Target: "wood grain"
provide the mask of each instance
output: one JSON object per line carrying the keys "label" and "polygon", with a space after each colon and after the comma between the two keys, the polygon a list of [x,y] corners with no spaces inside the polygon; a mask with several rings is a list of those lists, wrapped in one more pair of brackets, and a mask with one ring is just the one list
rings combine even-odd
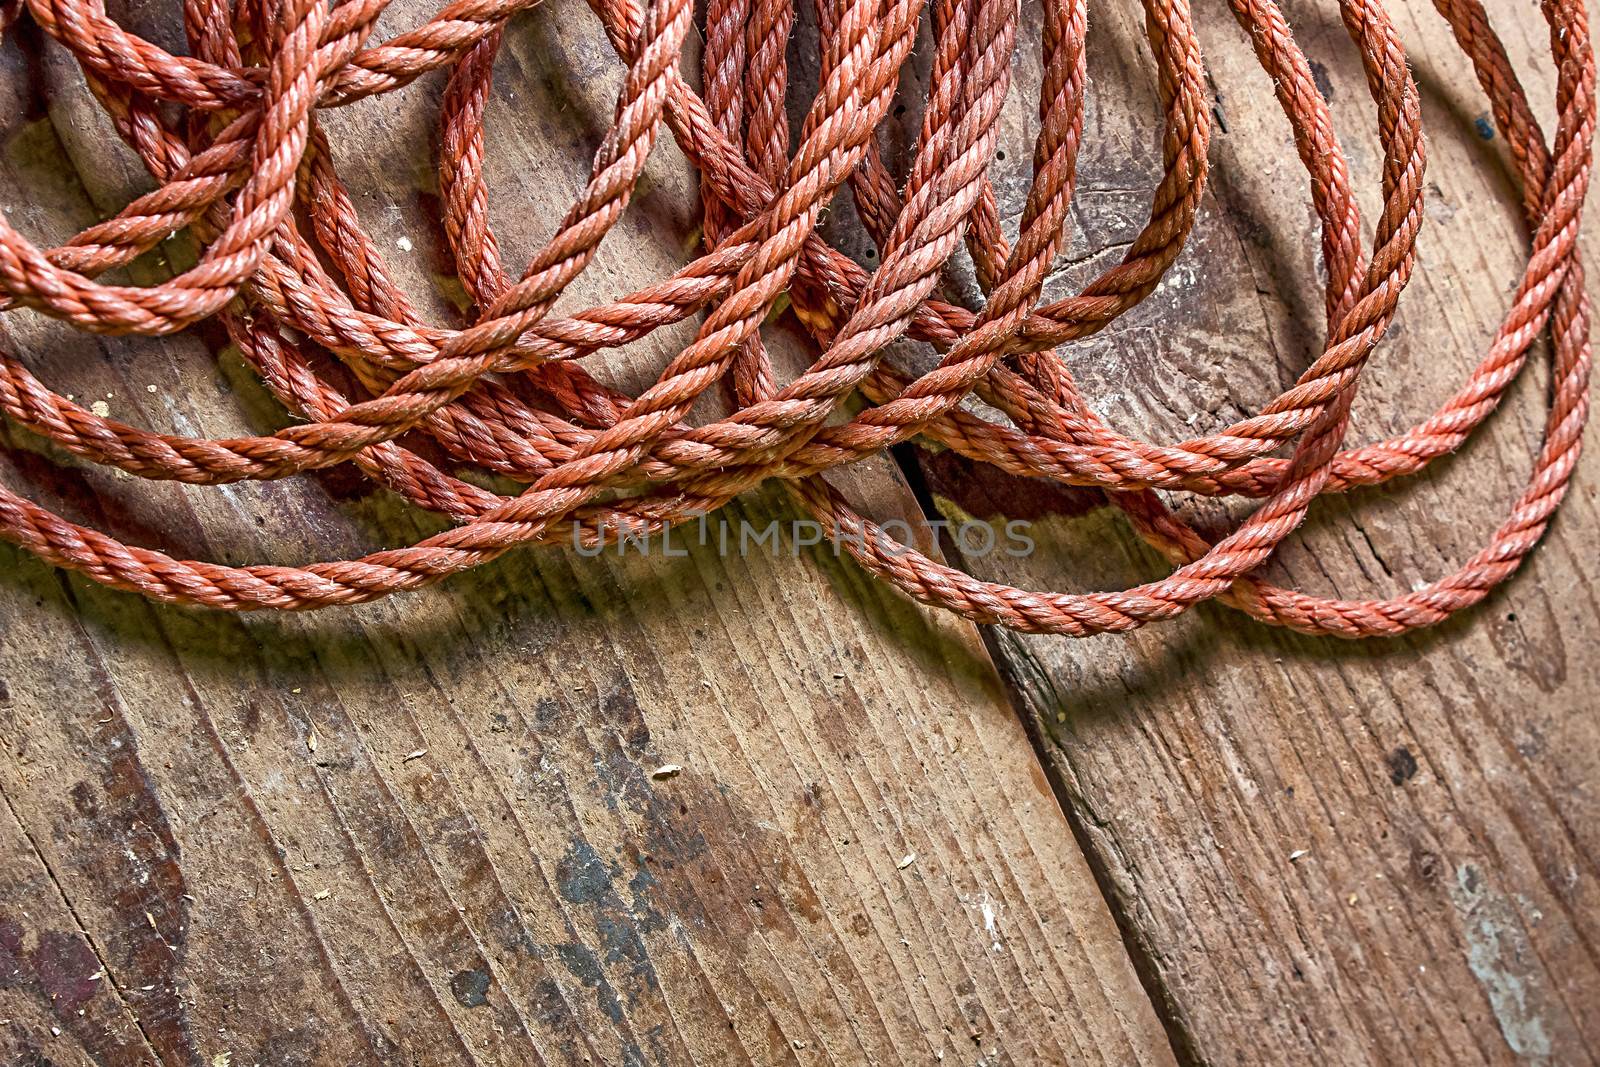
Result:
{"label": "wood grain", "polygon": [[[909,607],[828,554],[785,545],[738,559],[695,544],[679,559],[522,552],[437,589],[349,612],[241,619],[157,608],[0,552],[0,1064],[943,1063],[1172,1062],[1167,1039],[1021,724],[974,629]],[[413,540],[434,528],[347,474],[207,491],[140,484],[71,462],[7,427],[0,477],[65,512],[166,550],[237,562],[331,557]],[[546,4],[509,32],[492,105],[494,214],[509,264],[524,259],[564,211],[609,114],[620,73],[590,15]],[[139,169],[108,135],[63,56],[27,33],[1,50],[0,138],[10,217],[39,239],[58,238],[111,211],[139,188]],[[210,436],[279,425],[282,418],[232,353],[209,333],[160,341],[83,338],[31,316],[10,316],[5,339],[46,379],[131,421]],[[457,291],[441,256],[429,141],[442,83],[437,78],[327,118],[340,166],[401,282],[445,320]],[[572,299],[595,299],[665,273],[693,249],[692,174],[669,145],[652,165],[639,202]],[[850,476],[880,517],[918,518],[916,501],[884,460]],[[674,338],[665,335],[605,361],[599,372],[633,386],[660,367]],[[745,499],[728,516],[761,525],[796,514],[775,489]],[[172,44],[175,9],[163,3],[118,12],[145,33]],[[135,281],[158,279],[193,254],[179,238],[130,270]],[[431,3],[392,4],[383,33],[417,22]]]}
{"label": "wood grain", "polygon": [[[1406,640],[1355,645],[1288,636],[1211,606],[1131,637],[1080,641],[995,634],[995,648],[1021,704],[1048,740],[1049,765],[1185,1059],[1208,1063],[1592,1063],[1600,1045],[1600,887],[1597,882],[1600,668],[1589,651],[1600,633],[1594,457],[1583,463],[1566,508],[1524,572],[1474,613]],[[1124,429],[1169,442],[1211,431],[1260,406],[1311,362],[1320,341],[1316,235],[1305,183],[1268,85],[1222,3],[1197,4],[1219,120],[1213,192],[1192,243],[1161,289],[1133,315],[1067,354],[1097,409]],[[1375,441],[1424,416],[1479,359],[1506,304],[1527,246],[1502,142],[1483,133],[1488,108],[1442,22],[1426,3],[1391,4],[1424,92],[1430,159],[1421,267],[1363,388],[1354,435]],[[1542,424],[1549,374],[1539,365],[1477,441],[1424,477],[1346,501],[1324,501],[1270,573],[1289,585],[1351,597],[1390,595],[1437,575],[1475,552],[1527,476]],[[1126,588],[1165,570],[1094,492],[1051,492],[972,470],[946,453],[921,457],[931,491],[947,516],[1031,513],[1040,550],[1028,560],[966,559],[973,572],[1039,589]],[[1136,13],[1097,9],[1090,50],[1093,88],[1073,257],[1061,290],[1114,257],[1134,232],[1160,163],[1143,136],[1153,109]],[[1376,213],[1379,154],[1358,60],[1329,5],[1285,5],[1333,107],[1369,220]],[[1532,5],[1499,2],[1490,9],[1548,124],[1553,108],[1546,30]],[[1033,122],[1020,109],[1008,151],[1026,159]],[[1215,506],[1183,504],[1186,515],[1216,524]]]}

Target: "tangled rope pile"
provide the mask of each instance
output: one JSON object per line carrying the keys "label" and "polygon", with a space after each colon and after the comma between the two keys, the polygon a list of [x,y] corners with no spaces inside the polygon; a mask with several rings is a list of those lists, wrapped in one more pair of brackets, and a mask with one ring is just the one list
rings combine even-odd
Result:
{"label": "tangled rope pile", "polygon": [[[689,0],[589,0],[627,73],[584,191],[517,281],[506,275],[486,211],[484,110],[504,22],[536,0],[454,0],[425,25],[376,45],[368,40],[388,0],[184,0],[189,55],[174,55],[120,28],[97,0],[26,0],[26,15],[76,58],[91,90],[160,186],[58,248],[42,251],[0,219],[0,282],[8,301],[101,333],[168,334],[212,316],[299,423],[272,435],[218,440],[156,434],[98,416],[47,388],[12,354],[0,354],[0,404],[11,419],[74,453],[142,477],[205,484],[272,478],[345,463],[456,525],[411,547],[300,568],[188,562],[112,540],[0,488],[0,534],[52,563],[160,600],[239,610],[351,604],[421,587],[527,543],[594,544],[654,532],[716,508],[767,478],[779,478],[864,566],[916,599],[989,624],[1074,635],[1129,630],[1217,597],[1266,622],[1346,637],[1399,634],[1474,604],[1514,571],[1542,534],[1567,489],[1587,414],[1589,311],[1576,243],[1595,127],[1594,63],[1583,0],[1543,0],[1558,81],[1554,139],[1548,142],[1478,0],[1434,0],[1475,69],[1518,174],[1532,241],[1526,268],[1488,354],[1440,410],[1391,441],[1343,447],[1359,377],[1413,271],[1425,181],[1419,98],[1401,45],[1379,0],[1338,0],[1343,22],[1363,61],[1383,147],[1382,208],[1368,253],[1347,164],[1307,61],[1274,0],[1230,0],[1291,124],[1321,225],[1327,337],[1322,355],[1273,403],[1215,435],[1163,446],[1122,436],[1090,410],[1057,348],[1102,328],[1152,292],[1190,235],[1207,170],[1211,104],[1187,0],[1144,0],[1148,39],[1159,70],[1165,169],[1144,228],[1123,259],[1076,296],[1044,304],[1041,290],[1063,241],[1084,117],[1086,0],[1044,0],[1042,85],[1032,181],[1014,244],[1003,236],[989,173],[1017,35],[1018,0],[932,0],[933,57],[921,127],[904,181],[893,178],[876,142],[923,18],[924,0],[818,0],[820,86],[791,145],[786,47],[796,16],[792,0],[708,0],[700,93],[685,81],[681,61],[694,14]],[[1099,487],[1177,568],[1167,578],[1126,591],[1082,594],[1029,591],[977,580],[900,544],[854,511],[822,475],[919,434],[1012,474]],[[1318,495],[1387,482],[1457,448],[1491,411],[1547,330],[1555,366],[1551,410],[1529,484],[1485,548],[1454,573],[1393,600],[1337,601],[1273,586],[1256,574]],[[317,111],[393,90],[447,67],[439,174],[448,247],[477,316],[459,331],[424,324],[360,226],[317,121]],[[551,309],[622,215],[664,127],[700,172],[707,251],[671,277],[602,305],[559,317]],[[579,361],[704,312],[696,336],[636,398],[600,384]],[[190,226],[205,249],[193,269],[146,289],[92,281]],[[1234,532],[1213,544],[1168,510],[1157,489],[1261,499]],[[817,347],[813,364],[791,382],[776,381],[760,329],[783,295]],[[846,187],[881,256],[870,273],[821,239],[818,216]],[[964,242],[987,300],[976,315],[940,298],[941,271]],[[406,445],[428,436],[452,459],[526,484],[503,497],[450,474]],[[937,368],[913,378],[891,364],[885,347],[909,336],[942,352]],[[735,410],[706,426],[684,421],[696,399],[722,384]],[[363,395],[345,395],[326,370],[331,357],[350,370]],[[990,422],[960,405],[972,393],[1006,416]],[[858,391],[869,402],[857,415],[828,421]]]}

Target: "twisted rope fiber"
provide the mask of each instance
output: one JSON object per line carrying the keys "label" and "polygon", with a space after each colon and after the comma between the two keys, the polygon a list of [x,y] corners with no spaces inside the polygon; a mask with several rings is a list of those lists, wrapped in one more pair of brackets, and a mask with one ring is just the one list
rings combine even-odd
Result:
{"label": "twisted rope fiber", "polygon": [[[0,406],[13,421],[79,455],[144,478],[211,484],[279,478],[344,463],[456,525],[411,547],[299,568],[181,561],[74,524],[0,486],[0,534],[51,563],[159,600],[238,610],[351,604],[426,585],[524,544],[599,544],[684,523],[775,477],[871,571],[917,600],[1014,629],[1079,635],[1132,629],[1216,597],[1268,623],[1346,637],[1401,634],[1476,603],[1514,571],[1543,533],[1570,484],[1588,411],[1589,313],[1577,243],[1595,125],[1594,62],[1583,0],[1542,0],[1557,77],[1556,130],[1548,140],[1478,0],[1435,0],[1482,85],[1518,176],[1531,239],[1527,263],[1488,354],[1440,409],[1393,439],[1346,448],[1350,406],[1414,269],[1426,165],[1418,96],[1401,44],[1379,0],[1340,0],[1341,19],[1363,62],[1383,150],[1382,205],[1368,250],[1346,158],[1308,64],[1275,0],[1230,0],[1288,121],[1320,224],[1327,343],[1300,379],[1257,413],[1207,437],[1163,445],[1124,436],[1096,415],[1068,369],[1069,343],[1104,328],[1155,290],[1192,231],[1207,175],[1211,99],[1187,0],[1143,0],[1161,107],[1163,169],[1146,224],[1122,260],[1074,296],[1044,303],[1043,286],[1062,248],[1084,124],[1086,0],[1047,0],[1041,13],[1044,74],[1030,188],[1014,243],[1003,235],[990,174],[1021,12],[1007,0],[817,0],[819,85],[791,145],[786,47],[797,18],[792,0],[708,0],[699,92],[680,69],[694,14],[689,0],[591,0],[626,75],[586,186],[519,278],[508,275],[489,217],[484,116],[504,24],[536,0],[456,0],[424,25],[379,43],[371,38],[388,0],[184,0],[188,55],[174,55],[122,29],[97,0],[28,0],[3,9],[4,29],[26,16],[76,57],[90,90],[159,186],[58,248],[41,250],[0,217],[0,283],[6,308],[29,307],[91,332],[163,335],[213,318],[299,423],[270,436],[210,439],[155,433],[99,416],[52,391],[11,353],[0,351]],[[854,510],[824,474],[918,435],[1011,474],[1101,488],[1176,570],[1133,590],[1086,594],[1024,590],[976,579],[900,544]],[[1319,496],[1389,482],[1457,449],[1490,414],[1542,335],[1551,340],[1555,377],[1545,434],[1527,486],[1482,550],[1453,573],[1391,600],[1333,600],[1271,585],[1258,572]],[[476,315],[460,330],[424,323],[361,226],[319,123],[319,112],[399,88],[438,68],[450,69],[441,111],[440,187],[445,240]],[[553,308],[625,212],[653,147],[670,134],[700,173],[706,252],[668,278],[602,305],[558,316]],[[638,397],[602,385],[582,362],[698,315],[698,332]],[[905,177],[892,176],[875,136],[902,92],[901,75],[924,19],[935,42],[920,124]],[[187,226],[204,245],[194,268],[143,289],[95,282]],[[1166,508],[1156,490],[1258,498],[1259,507],[1214,544]],[[779,382],[761,334],[783,297],[815,345],[811,367]],[[818,219],[846,189],[881,256],[869,272],[823,240]],[[986,300],[976,314],[941,298],[944,265],[964,246]],[[413,447],[426,438],[426,453],[523,483],[507,497],[455,476]],[[934,369],[912,377],[885,355],[902,338],[928,343],[943,355]],[[718,387],[731,397],[732,413],[703,426],[686,422],[692,406]],[[1005,415],[990,421],[961,405],[971,395]],[[837,417],[857,394],[867,402],[852,418]]]}

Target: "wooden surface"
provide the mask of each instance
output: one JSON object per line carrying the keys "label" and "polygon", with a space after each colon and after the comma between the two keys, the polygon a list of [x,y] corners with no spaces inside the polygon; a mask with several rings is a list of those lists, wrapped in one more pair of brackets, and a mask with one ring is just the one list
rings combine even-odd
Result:
{"label": "wooden surface", "polygon": [[[1422,638],[1358,646],[1285,637],[1213,609],[1129,638],[1075,642],[988,634],[907,605],[825,551],[675,559],[523,552],[433,590],[346,613],[239,619],[153,608],[0,549],[0,1064],[225,1064],[1587,1062],[1600,1043],[1596,855],[1596,491],[1586,462],[1572,501],[1526,573],[1477,612]],[[1310,360],[1317,341],[1309,209],[1266,85],[1220,3],[1197,7],[1220,96],[1215,188],[1190,250],[1146,306],[1071,356],[1101,410],[1123,427],[1170,439],[1214,427],[1265,400]],[[1505,303],[1521,243],[1498,145],[1472,128],[1483,107],[1437,18],[1417,4],[1396,12],[1427,94],[1434,180],[1420,272],[1357,413],[1366,437],[1404,426],[1476,359]],[[347,474],[217,491],[150,486],[67,462],[9,426],[0,440],[0,479],[148,545],[229,561],[304,560],[410,541],[435,528]],[[490,109],[492,211],[511,265],[547,234],[580,182],[619,77],[589,13],[547,5],[512,24]],[[1538,439],[1543,381],[1524,387],[1469,456],[1394,492],[1320,505],[1278,574],[1343,596],[1395,590],[1471,553]],[[111,212],[141,186],[140,169],[111,141],[62,55],[27,36],[0,49],[0,160],[11,219],[42,240]],[[213,435],[280,426],[282,415],[217,339],[89,340],[32,317],[12,317],[3,339],[51,383],[143,424]],[[1066,287],[1114,260],[1137,226],[1156,176],[1152,78],[1136,12],[1107,6],[1093,12],[1090,114]],[[440,81],[328,116],[340,166],[401,282],[445,320],[457,291],[441,253],[430,149]],[[924,451],[909,475],[945,514],[1023,511],[1041,548],[1031,560],[965,560],[975,572],[1064,589],[1132,584],[1160,568],[1094,494],[1018,485]],[[594,300],[669,270],[694,248],[693,176],[671,145],[662,147],[641,197],[573,298]],[[1358,68],[1330,10],[1289,7],[1324,72],[1359,183],[1375,185],[1375,147]],[[904,474],[885,458],[840,480],[877,518],[921,516]],[[676,338],[664,335],[608,358],[603,373],[633,388],[652,375]],[[1522,69],[1542,39],[1532,8],[1494,7]],[[737,503],[729,521],[796,517],[772,488]],[[1007,121],[1006,157],[1028,159],[1032,105],[1015,100]],[[175,45],[165,2],[125,13],[144,32]],[[1037,78],[1036,13],[1025,6],[1022,88]],[[153,281],[189,253],[176,241],[133,273]],[[413,25],[430,4],[400,0],[385,22]],[[1001,199],[1016,211],[1023,186],[1007,176]]]}

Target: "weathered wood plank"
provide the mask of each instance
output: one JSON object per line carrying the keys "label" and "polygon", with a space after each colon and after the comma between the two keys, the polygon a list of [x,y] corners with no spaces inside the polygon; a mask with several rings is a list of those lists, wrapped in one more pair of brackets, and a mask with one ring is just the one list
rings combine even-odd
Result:
{"label": "weathered wood plank", "polygon": [[[396,1063],[1170,1062],[1169,1044],[988,656],[972,628],[910,608],[829,555],[725,557],[696,545],[684,559],[522,553],[435,590],[354,611],[297,618],[238,618],[156,609],[0,549],[0,793],[0,1062],[312,1064]],[[416,539],[425,525],[339,471],[302,483],[202,491],[141,484],[42,455],[39,442],[8,427],[0,460],[5,483],[146,544],[231,561],[328,557]],[[547,4],[509,32],[492,107],[494,215],[513,266],[547,233],[577,187],[620,77],[590,15]],[[232,353],[208,351],[209,334],[158,341],[91,339],[18,315],[7,338],[44,377],[133,421],[213,436],[273,425],[280,418]],[[139,179],[53,48],[30,60],[10,41],[4,49],[4,170],[15,219],[40,238],[60,237],[122,203]],[[341,165],[400,282],[447,317],[449,287],[432,222],[431,125],[442,85],[437,78],[327,119]],[[573,298],[594,299],[667,272],[693,245],[692,176],[667,145],[636,208]],[[917,517],[916,504],[887,461],[852,476],[881,516]],[[603,373],[633,385],[660,365],[672,339],[663,336],[606,361]],[[37,973],[54,965],[75,990],[103,969],[81,1020]],[[759,526],[795,513],[771,490],[732,509]],[[159,3],[128,16],[147,33],[171,42],[175,8]],[[430,4],[396,2],[389,26],[413,24]]]}
{"label": "weathered wood plank", "polygon": [[[1155,979],[1184,1054],[1202,1062],[1592,1062],[1600,1043],[1600,886],[1595,877],[1600,666],[1584,651],[1600,633],[1595,465],[1585,461],[1566,509],[1523,573],[1478,610],[1440,629],[1400,641],[1353,645],[1278,633],[1211,606],[1131,637],[1076,641],[998,634],[995,647],[1026,710],[1051,741],[1049,761],[1134,949]],[[1068,355],[1098,410],[1126,429],[1166,441],[1202,434],[1261,406],[1316,355],[1321,315],[1313,216],[1283,120],[1244,39],[1220,2],[1197,4],[1203,44],[1219,90],[1214,194],[1189,250],[1147,305]],[[1426,2],[1391,5],[1424,91],[1431,153],[1421,268],[1357,403],[1355,436],[1374,441],[1424,416],[1480,357],[1505,306],[1526,245],[1502,144],[1474,126],[1488,108],[1443,23]],[[1548,375],[1541,365],[1464,456],[1392,490],[1317,504],[1309,525],[1270,570],[1279,582],[1349,596],[1387,595],[1437,575],[1475,552],[1526,477],[1541,430]],[[1092,492],[1051,493],[972,471],[947,455],[923,457],[939,505],[951,515],[1032,508],[1040,549],[1032,558],[968,560],[975,573],[1040,589],[1120,589],[1166,569]],[[1154,109],[1128,85],[1145,75],[1136,13],[1097,9],[1090,58],[1094,92],[1078,201],[1081,224],[1075,255],[1096,267],[1133,233],[1160,162],[1140,146]],[[1330,97],[1369,219],[1375,211],[1379,156],[1359,64],[1329,5],[1285,5]],[[1532,4],[1499,2],[1490,9],[1546,118],[1553,110],[1546,30]],[[1021,118],[1009,150],[1024,159],[1033,124]]]}

